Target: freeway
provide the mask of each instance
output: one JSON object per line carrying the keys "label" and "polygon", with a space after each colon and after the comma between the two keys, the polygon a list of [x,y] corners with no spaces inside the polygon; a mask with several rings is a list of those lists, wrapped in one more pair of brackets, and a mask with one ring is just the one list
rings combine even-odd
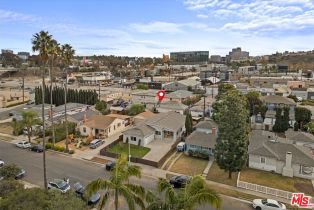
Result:
{"label": "freeway", "polygon": [[[76,159],[66,156],[50,152],[47,152],[47,173],[48,181],[54,178],[62,178],[66,177],[70,179],[70,183],[71,185],[78,181],[85,185],[89,183],[92,180],[102,177],[108,178],[110,176],[110,172],[108,172],[98,164],[87,161]],[[43,186],[42,154],[29,151],[17,148],[11,143],[0,141],[0,158],[7,163],[14,163],[26,170],[26,176],[24,180],[36,185]],[[252,208],[250,204],[226,196],[222,196],[223,202],[223,210],[251,210]],[[134,183],[140,184],[146,188],[150,189],[154,189],[156,184],[156,178],[144,176],[140,179],[132,179],[133,184]],[[207,206],[203,206],[197,209],[200,210],[215,210],[212,208]]]}

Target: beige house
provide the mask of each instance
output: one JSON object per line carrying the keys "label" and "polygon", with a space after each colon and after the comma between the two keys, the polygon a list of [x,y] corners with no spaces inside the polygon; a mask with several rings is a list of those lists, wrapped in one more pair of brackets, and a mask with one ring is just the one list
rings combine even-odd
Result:
{"label": "beige house", "polygon": [[[3,108],[16,105],[23,102],[23,93],[22,91],[18,91],[14,90],[13,91],[9,90],[4,90],[6,91],[0,91],[0,108]],[[24,92],[24,100],[25,102],[29,100],[29,94],[28,92]]]}
{"label": "beige house", "polygon": [[81,125],[79,127],[80,132],[82,136],[92,136],[95,138],[106,138],[111,136],[124,130],[128,124],[128,119],[124,119],[120,117],[114,116],[96,115],[94,116],[93,116],[87,120]]}

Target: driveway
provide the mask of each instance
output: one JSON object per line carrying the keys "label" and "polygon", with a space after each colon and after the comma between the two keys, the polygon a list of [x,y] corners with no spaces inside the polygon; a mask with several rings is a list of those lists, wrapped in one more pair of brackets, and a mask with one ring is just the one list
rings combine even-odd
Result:
{"label": "driveway", "polygon": [[168,153],[175,141],[172,139],[168,139],[166,138],[162,140],[156,139],[151,142],[148,145],[144,146],[147,147],[151,149],[149,153],[148,153],[142,158],[144,159],[154,161],[158,161]]}

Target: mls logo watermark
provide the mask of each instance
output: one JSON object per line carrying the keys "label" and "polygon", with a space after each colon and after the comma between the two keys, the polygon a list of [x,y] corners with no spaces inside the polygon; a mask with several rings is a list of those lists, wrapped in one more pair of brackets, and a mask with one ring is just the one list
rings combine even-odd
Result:
{"label": "mls logo watermark", "polygon": [[311,198],[310,196],[307,196],[303,193],[293,193],[292,196],[291,201],[291,205],[296,205],[301,208],[313,208],[314,206],[314,204],[310,202]]}

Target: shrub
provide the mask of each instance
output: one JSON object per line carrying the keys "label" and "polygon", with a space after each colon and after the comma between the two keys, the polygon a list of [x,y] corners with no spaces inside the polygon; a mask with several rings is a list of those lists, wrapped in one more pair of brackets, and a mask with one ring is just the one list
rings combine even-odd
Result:
{"label": "shrub", "polygon": [[73,150],[69,150],[69,154],[74,154],[76,152]]}
{"label": "shrub", "polygon": [[298,122],[295,122],[294,125],[294,131],[298,131],[299,127],[299,126]]}
{"label": "shrub", "polygon": [[45,147],[47,148],[45,149],[52,149],[53,145],[51,143],[47,143]]}

